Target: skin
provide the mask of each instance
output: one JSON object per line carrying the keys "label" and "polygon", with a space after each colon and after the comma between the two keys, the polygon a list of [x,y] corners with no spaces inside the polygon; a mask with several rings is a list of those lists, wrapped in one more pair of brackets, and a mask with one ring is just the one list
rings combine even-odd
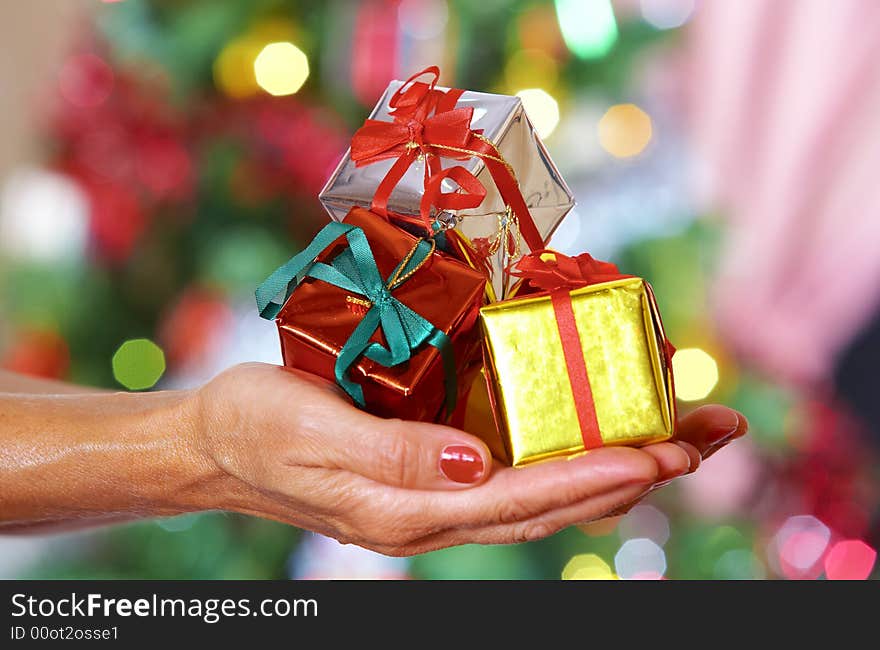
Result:
{"label": "skin", "polygon": [[[677,440],[639,448],[607,448],[515,469],[494,463],[483,441],[464,432],[441,425],[380,419],[358,410],[331,382],[279,366],[253,363],[230,368],[199,389],[135,394],[94,392],[84,388],[0,373],[0,533],[49,531],[206,510],[227,510],[277,520],[391,555],[409,555],[465,543],[513,543],[541,539],[571,525],[622,513],[652,490],[699,467],[700,461],[748,431],[745,417],[722,406],[703,406],[679,421]],[[451,482],[440,470],[440,452],[450,444],[467,445],[482,457],[486,470],[472,483]]]}

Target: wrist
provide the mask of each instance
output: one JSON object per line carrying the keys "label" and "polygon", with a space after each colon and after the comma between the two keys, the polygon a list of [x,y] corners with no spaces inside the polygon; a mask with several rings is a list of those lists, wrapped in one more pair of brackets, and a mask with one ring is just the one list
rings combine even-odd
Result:
{"label": "wrist", "polygon": [[171,474],[171,481],[155,496],[158,507],[167,510],[170,515],[206,510],[223,509],[230,476],[218,464],[211,451],[208,436],[211,425],[211,414],[206,408],[199,389],[169,392],[162,403],[158,403],[151,413],[151,427],[161,435],[165,431],[173,437],[173,445],[162,453],[163,463]]}
{"label": "wrist", "polygon": [[[96,427],[95,439],[113,443],[104,455],[106,476],[97,476],[115,487],[107,493],[106,501],[97,499],[98,509],[133,513],[137,516],[170,516],[214,508],[214,496],[221,473],[205,454],[200,439],[200,414],[197,391],[177,390],[146,393],[118,393],[106,396],[106,407],[93,409],[94,413],[105,415],[102,427]],[[94,458],[90,462],[97,465],[99,458]]]}

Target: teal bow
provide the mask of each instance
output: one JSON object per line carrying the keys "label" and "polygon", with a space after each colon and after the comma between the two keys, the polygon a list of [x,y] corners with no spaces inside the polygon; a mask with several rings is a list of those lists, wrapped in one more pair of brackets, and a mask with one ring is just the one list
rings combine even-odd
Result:
{"label": "teal bow", "polygon": [[[427,240],[421,240],[410,255],[400,263],[386,280],[382,280],[369,244],[362,229],[345,223],[331,222],[318,233],[309,246],[275,271],[256,289],[255,296],[261,317],[271,320],[275,318],[290,295],[306,277],[312,277],[366,298],[370,303],[369,309],[341,349],[335,364],[335,381],[361,408],[366,407],[362,388],[348,377],[348,372],[362,355],[386,367],[392,367],[408,361],[422,344],[428,343],[439,351],[444,368],[446,397],[445,408],[447,417],[453,412],[457,397],[455,365],[451,342],[447,335],[393,296],[392,292],[404,283],[433,251],[433,247]],[[328,264],[316,261],[317,257],[344,234],[349,245]],[[387,348],[369,339],[381,327],[388,344]],[[275,299],[284,294],[280,302]]]}

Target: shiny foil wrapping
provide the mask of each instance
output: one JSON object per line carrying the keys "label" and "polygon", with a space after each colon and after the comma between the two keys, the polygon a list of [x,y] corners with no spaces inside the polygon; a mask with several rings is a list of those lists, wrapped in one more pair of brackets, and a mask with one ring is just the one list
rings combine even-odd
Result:
{"label": "shiny foil wrapping", "polygon": [[[458,393],[463,395],[481,366],[479,331],[476,322],[485,294],[485,276],[443,253],[435,252],[415,274],[393,291],[393,296],[450,336],[456,361]],[[365,309],[346,290],[312,278],[307,278],[293,292],[276,318],[285,365],[319,375],[333,381],[336,357],[364,315]],[[439,352],[431,345],[423,345],[408,362],[388,368],[363,357],[350,369],[350,377],[363,387],[367,410],[379,416],[434,422],[441,414],[445,401],[443,365]],[[363,229],[373,252],[380,274],[386,279],[416,243],[417,239],[364,209],[354,207],[344,220]],[[341,237],[336,245],[324,251],[317,261],[328,262],[342,251],[347,241]],[[372,340],[385,344],[381,329],[373,335]]]}
{"label": "shiny foil wrapping", "polygon": [[[653,292],[643,279],[629,278],[583,287],[570,293],[603,444],[638,446],[668,439],[674,434],[675,408],[671,369],[664,354],[665,337]],[[554,312],[549,295],[538,295],[508,300],[483,307],[479,318],[484,335],[485,374],[497,428],[508,463],[516,466],[547,458],[577,453],[584,450],[572,391]]]}
{"label": "shiny foil wrapping", "polygon": [[[531,124],[518,97],[465,91],[455,107],[473,106],[474,110],[470,128],[481,131],[497,148],[514,170],[521,190],[539,232],[546,243],[557,226],[574,205],[572,194]],[[391,159],[357,168],[347,152],[319,195],[320,200],[333,219],[342,220],[352,206],[368,207],[377,187],[395,161]],[[487,196],[479,207],[444,216],[466,240],[494,237],[499,231],[499,215],[504,214],[505,206],[489,173],[480,159],[473,157],[463,161],[441,158],[443,166],[462,165],[476,176],[487,190]],[[424,190],[424,162],[417,160],[409,169],[391,196],[387,209],[404,215],[417,215]],[[491,258],[493,299],[501,299],[507,295],[503,268],[516,259],[501,249]],[[390,121],[389,100],[403,82],[393,81],[370,115],[371,119]],[[443,184],[443,192],[453,191],[456,186]]]}

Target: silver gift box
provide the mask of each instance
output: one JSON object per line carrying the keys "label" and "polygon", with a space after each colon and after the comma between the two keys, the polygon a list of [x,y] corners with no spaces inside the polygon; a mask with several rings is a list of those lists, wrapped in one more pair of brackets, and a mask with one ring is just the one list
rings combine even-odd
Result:
{"label": "silver gift box", "polygon": [[[521,190],[537,228],[546,243],[557,226],[574,205],[573,196],[525,113],[519,97],[468,91],[464,91],[455,107],[473,106],[472,130],[480,130],[497,148],[514,170]],[[396,160],[390,159],[359,167],[351,160],[349,149],[320,193],[319,198],[333,220],[341,221],[353,206],[369,207],[375,190]],[[505,205],[483,161],[475,157],[462,161],[443,157],[441,162],[444,168],[460,164],[477,177],[487,190],[486,198],[478,208],[441,215],[445,220],[469,240],[497,237]],[[393,192],[388,203],[388,211],[417,216],[424,189],[424,160],[415,160]],[[508,283],[502,270],[517,257],[515,252],[501,247],[491,258],[493,298],[500,299],[506,296]],[[393,80],[372,112],[369,118],[391,122],[389,100],[403,82]],[[527,252],[520,238],[519,253]],[[443,191],[452,191],[455,186],[450,183]]]}

